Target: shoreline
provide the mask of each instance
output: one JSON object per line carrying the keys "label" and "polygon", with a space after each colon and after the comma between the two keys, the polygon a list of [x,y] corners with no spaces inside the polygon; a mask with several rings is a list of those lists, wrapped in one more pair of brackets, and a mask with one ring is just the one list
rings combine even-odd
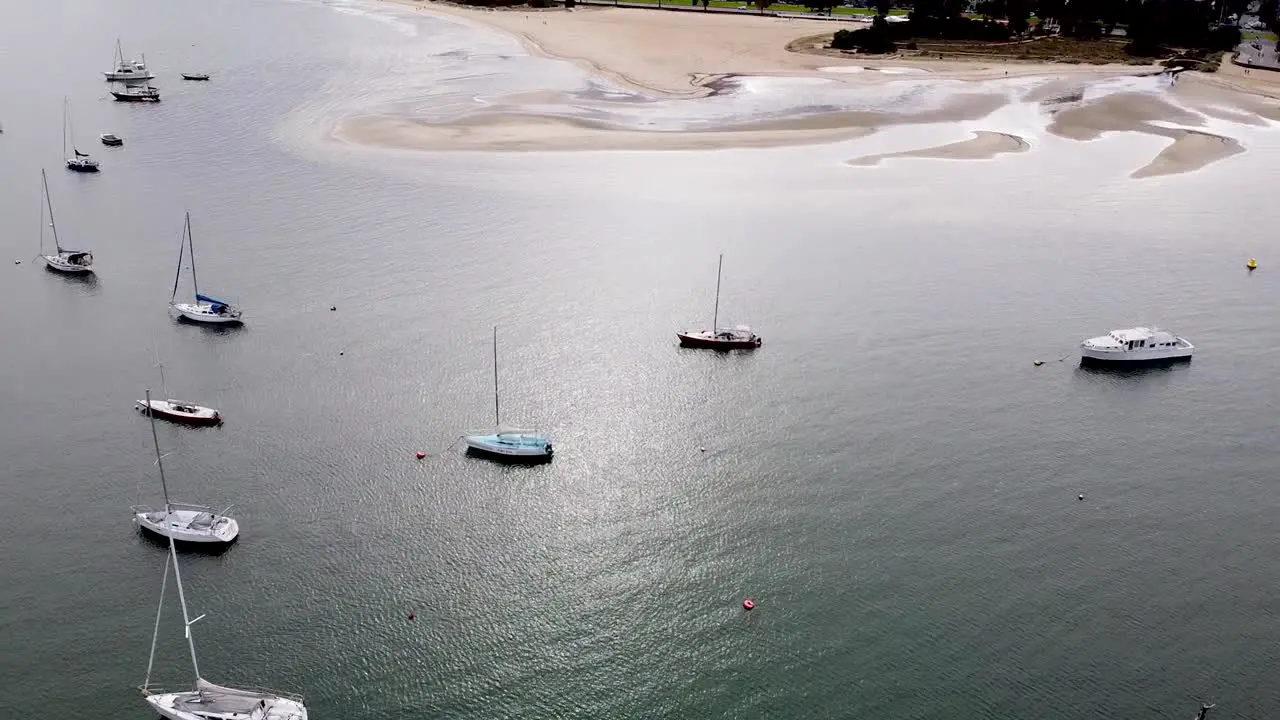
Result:
{"label": "shoreline", "polygon": [[[533,9],[520,7],[493,9],[454,4],[445,0],[379,0],[490,30],[495,30],[518,40],[530,53],[540,57],[568,62],[627,88],[663,98],[682,99],[705,97],[715,92],[712,83],[727,76],[802,76],[847,77],[842,68],[860,68],[873,73],[884,68],[919,70],[937,79],[976,81],[1004,78],[1055,76],[1126,76],[1151,74],[1162,69],[1155,65],[1056,63],[1016,60],[1011,61],[936,59],[894,56],[858,57],[834,51],[802,47],[832,33],[829,20],[732,14],[668,13],[648,9],[585,6],[569,10],[562,8]],[[718,35],[733,34],[728,52],[714,52],[712,47],[698,47],[705,33],[712,44]],[[572,33],[561,32],[547,21],[561,22],[572,17]],[[680,45],[694,52],[663,52]],[[847,21],[850,26],[867,27],[869,22]],[[642,45],[652,45],[650,52],[635,52]],[[667,44],[639,42],[658,38]],[[596,29],[594,36],[576,30]],[[903,79],[897,75],[883,79]]]}
{"label": "shoreline", "polygon": [[[1161,69],[1152,65],[1095,65],[990,59],[860,58],[810,47],[832,31],[829,21],[734,14],[667,13],[646,9],[598,7],[485,9],[427,0],[379,0],[517,39],[530,54],[570,63],[617,86],[661,100],[694,102],[723,93],[735,78],[817,78],[845,91],[913,80],[972,83],[970,90],[950,90],[937,109],[836,109],[780,119],[746,120],[697,131],[639,129],[543,111],[523,111],[515,97],[503,108],[433,123],[411,117],[372,113],[344,118],[331,129],[329,138],[345,144],[417,151],[501,151],[690,150],[775,147],[838,142],[864,137],[884,128],[911,124],[967,122],[974,139],[941,146],[854,158],[849,164],[876,164],[894,157],[985,159],[1034,149],[1024,136],[973,123],[1012,103],[1034,104],[1046,115],[1046,134],[1084,142],[1114,132],[1164,136],[1173,143],[1130,177],[1138,178],[1192,171],[1246,150],[1238,139],[1199,130],[1207,117],[1252,127],[1280,121],[1280,78],[1247,76],[1226,57],[1218,74],[1187,72],[1156,93],[1148,80],[1145,92],[1121,92],[1085,99],[1091,83],[1161,75]],[[1000,80],[1043,79],[1037,86],[1001,84]],[[1015,86],[1025,94],[1013,97]]]}

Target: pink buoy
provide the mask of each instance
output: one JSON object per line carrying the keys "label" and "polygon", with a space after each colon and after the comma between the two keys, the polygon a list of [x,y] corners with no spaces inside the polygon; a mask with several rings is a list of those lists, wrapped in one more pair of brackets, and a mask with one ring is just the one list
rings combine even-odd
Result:
{"label": "pink buoy", "polygon": [[750,611],[754,609],[755,605],[753,601],[749,599],[743,601],[742,606],[745,611]]}
{"label": "pink buoy", "polygon": [[421,460],[425,458],[426,457],[426,453],[422,452],[417,452],[416,455],[417,459]]}

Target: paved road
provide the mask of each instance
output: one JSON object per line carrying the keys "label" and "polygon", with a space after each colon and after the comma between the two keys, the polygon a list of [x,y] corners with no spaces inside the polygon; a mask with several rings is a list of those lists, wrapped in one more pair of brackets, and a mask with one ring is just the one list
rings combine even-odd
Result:
{"label": "paved road", "polygon": [[1275,42],[1267,40],[1258,39],[1242,43],[1237,47],[1238,53],[1237,63],[1244,64],[1280,71],[1280,59],[1277,55],[1277,48]]}

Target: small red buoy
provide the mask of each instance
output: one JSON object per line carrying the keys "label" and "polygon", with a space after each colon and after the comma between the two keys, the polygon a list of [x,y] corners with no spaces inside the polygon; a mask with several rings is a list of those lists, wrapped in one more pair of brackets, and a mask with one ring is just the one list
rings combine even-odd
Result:
{"label": "small red buoy", "polygon": [[421,460],[425,458],[426,457],[426,453],[422,452],[417,452],[416,455],[417,459]]}
{"label": "small red buoy", "polygon": [[753,601],[749,599],[743,601],[742,606],[745,611],[750,611],[754,609],[755,605]]}
{"label": "small red buoy", "polygon": [[410,611],[408,615],[408,620],[412,621],[416,619],[416,614],[412,611]]}

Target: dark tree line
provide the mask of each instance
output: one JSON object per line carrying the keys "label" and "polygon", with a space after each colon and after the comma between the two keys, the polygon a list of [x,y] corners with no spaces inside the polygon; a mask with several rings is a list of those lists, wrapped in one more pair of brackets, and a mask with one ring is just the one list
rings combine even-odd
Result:
{"label": "dark tree line", "polygon": [[[876,53],[893,51],[896,43],[913,38],[930,38],[1005,41],[1028,32],[1032,15],[1040,20],[1041,29],[1056,26],[1062,36],[1086,40],[1099,39],[1119,26],[1126,26],[1130,53],[1139,56],[1159,56],[1174,47],[1212,51],[1231,49],[1240,42],[1239,28],[1219,26],[1218,19],[1246,11],[1249,0],[1214,0],[1210,2],[1195,0],[980,0],[974,8],[977,19],[967,16],[968,0],[916,0],[907,23],[891,26],[882,19],[887,9],[878,16],[870,29],[838,32],[832,46]],[[1269,21],[1274,17],[1277,0],[1264,0],[1262,16]]]}

